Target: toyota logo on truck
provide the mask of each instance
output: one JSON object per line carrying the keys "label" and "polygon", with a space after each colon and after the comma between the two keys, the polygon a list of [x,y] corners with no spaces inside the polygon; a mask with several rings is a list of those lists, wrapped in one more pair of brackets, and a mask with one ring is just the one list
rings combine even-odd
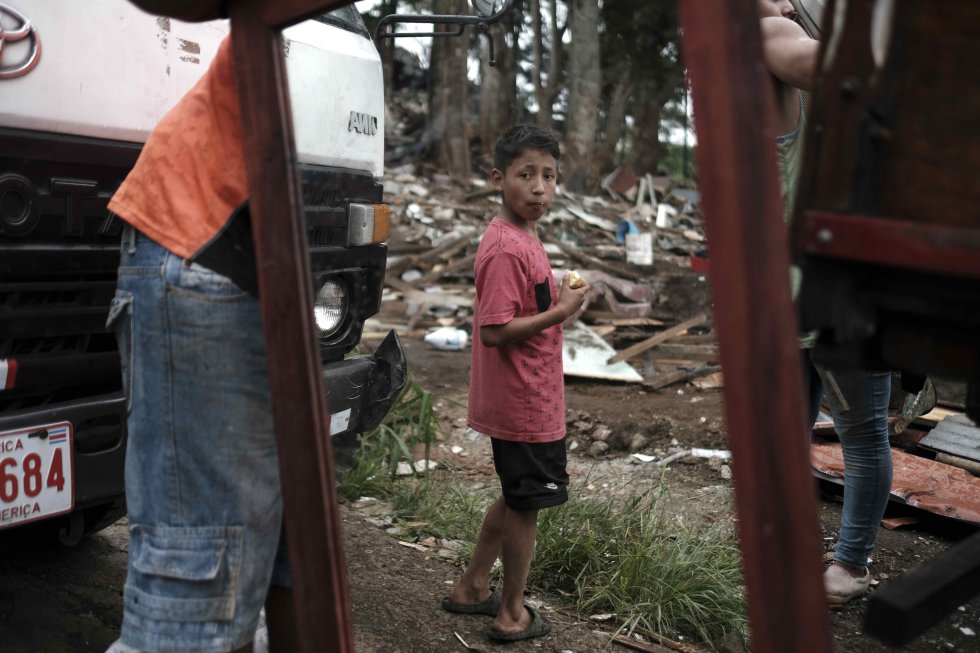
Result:
{"label": "toyota logo on truck", "polygon": [[[28,18],[15,9],[4,3],[0,3],[0,80],[14,78],[25,75],[39,63],[41,52],[41,44],[36,30],[31,23]],[[28,47],[25,53],[19,54],[20,47],[16,49],[18,59],[12,61],[10,45],[27,39]],[[15,23],[15,27],[8,27],[11,23]]]}

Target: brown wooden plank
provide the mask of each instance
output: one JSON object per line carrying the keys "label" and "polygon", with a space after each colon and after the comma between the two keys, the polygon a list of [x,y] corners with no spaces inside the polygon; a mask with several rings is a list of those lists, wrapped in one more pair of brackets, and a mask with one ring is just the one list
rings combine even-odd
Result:
{"label": "brown wooden plank", "polygon": [[774,143],[774,101],[771,79],[763,62],[757,0],[681,0],[678,5],[681,20],[683,53],[691,78],[697,133],[699,182],[711,251],[713,309],[725,380],[725,411],[730,445],[736,462],[733,469],[753,652],[832,651],[828,612],[821,579],[822,565],[815,496],[805,442],[803,394],[795,320],[789,286],[789,261]]}
{"label": "brown wooden plank", "polygon": [[980,278],[980,230],[974,225],[970,228],[925,223],[890,218],[818,211],[807,211],[804,217],[803,247],[808,254],[875,264],[897,268],[918,270],[943,275],[976,279]]}
{"label": "brown wooden plank", "polygon": [[322,382],[318,344],[313,328],[312,293],[306,235],[302,223],[301,202],[284,59],[279,32],[265,24],[245,3],[233,3],[231,36],[242,114],[244,143],[259,280],[272,403],[282,481],[298,634],[302,652],[326,651],[353,652],[353,631],[329,434],[329,416]]}
{"label": "brown wooden plank", "polygon": [[611,357],[608,361],[609,364],[614,364],[618,362],[632,358],[644,352],[657,345],[685,332],[689,329],[704,324],[708,319],[706,314],[700,314],[650,337],[622,351]]}
{"label": "brown wooden plank", "polygon": [[980,577],[980,533],[975,533],[949,549],[884,585],[869,598],[865,625],[869,633],[892,646],[899,647],[903,646],[975,596]]}
{"label": "brown wooden plank", "polygon": [[387,265],[386,275],[395,276],[422,263],[436,261],[443,258],[447,259],[468,246],[471,235],[461,235],[436,247],[428,249],[418,254],[405,256]]}
{"label": "brown wooden plank", "polygon": [[[676,383],[690,381],[719,372],[721,368],[715,365],[703,366],[692,370],[688,369],[678,369],[665,372],[655,377],[643,380],[642,385],[648,389],[657,390]],[[681,361],[672,361],[673,364],[681,363]]]}
{"label": "brown wooden plank", "polygon": [[615,276],[637,282],[643,280],[642,275],[628,269],[625,264],[612,264],[578,250],[574,247],[561,241],[556,240],[552,242],[559,247],[563,253],[587,267],[604,271]]}
{"label": "brown wooden plank", "polygon": [[675,343],[687,345],[688,344],[716,344],[718,338],[713,334],[704,334],[702,335],[680,335],[673,339]]}
{"label": "brown wooden plank", "polygon": [[684,345],[678,345],[662,344],[652,351],[647,352],[646,357],[651,360],[660,360],[667,359],[691,361],[712,362],[716,362],[720,359],[718,351],[712,346]]}

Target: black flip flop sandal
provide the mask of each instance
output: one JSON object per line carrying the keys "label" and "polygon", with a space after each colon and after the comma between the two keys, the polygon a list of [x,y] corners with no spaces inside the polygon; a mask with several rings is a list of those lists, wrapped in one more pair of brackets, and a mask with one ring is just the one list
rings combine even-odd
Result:
{"label": "black flip flop sandal", "polygon": [[538,612],[529,606],[524,605],[532,617],[532,621],[528,628],[523,631],[511,633],[498,631],[491,628],[488,634],[489,639],[498,642],[513,642],[547,635],[551,629],[551,625],[549,621]]}
{"label": "black flip flop sandal", "polygon": [[491,587],[491,596],[483,602],[475,604],[464,604],[451,601],[449,597],[443,597],[441,604],[443,609],[448,612],[462,614],[479,614],[491,616],[496,616],[500,608],[502,597],[500,590]]}

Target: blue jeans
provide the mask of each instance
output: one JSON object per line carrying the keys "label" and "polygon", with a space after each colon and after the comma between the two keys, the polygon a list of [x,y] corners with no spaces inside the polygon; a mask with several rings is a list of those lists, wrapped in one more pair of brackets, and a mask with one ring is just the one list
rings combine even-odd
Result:
{"label": "blue jeans", "polygon": [[[849,410],[843,412],[834,400],[830,401],[835,429],[842,446],[845,469],[843,506],[838,539],[835,549],[835,560],[853,567],[864,568],[872,551],[879,526],[889,499],[892,477],[892,456],[889,442],[887,421],[891,384],[891,373],[856,370],[833,370],[831,373],[849,406]],[[820,382],[813,383],[813,374],[810,386],[810,401],[812,407],[814,395],[819,398]]]}
{"label": "blue jeans", "polygon": [[228,651],[251,642],[270,583],[289,585],[284,549],[280,546],[283,514],[259,303],[225,277],[180,258],[130,229],[124,235],[117,291],[109,316],[118,338],[129,407],[126,488],[130,527],[130,543],[121,642],[133,649],[151,651]]}

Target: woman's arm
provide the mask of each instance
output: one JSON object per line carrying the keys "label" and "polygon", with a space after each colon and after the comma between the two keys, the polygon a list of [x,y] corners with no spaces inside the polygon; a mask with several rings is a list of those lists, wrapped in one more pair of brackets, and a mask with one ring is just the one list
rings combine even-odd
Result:
{"label": "woman's arm", "polygon": [[810,38],[800,25],[789,19],[778,17],[766,17],[761,20],[761,27],[764,59],[770,73],[787,85],[806,91],[810,91],[817,66],[819,51],[819,41]]}

